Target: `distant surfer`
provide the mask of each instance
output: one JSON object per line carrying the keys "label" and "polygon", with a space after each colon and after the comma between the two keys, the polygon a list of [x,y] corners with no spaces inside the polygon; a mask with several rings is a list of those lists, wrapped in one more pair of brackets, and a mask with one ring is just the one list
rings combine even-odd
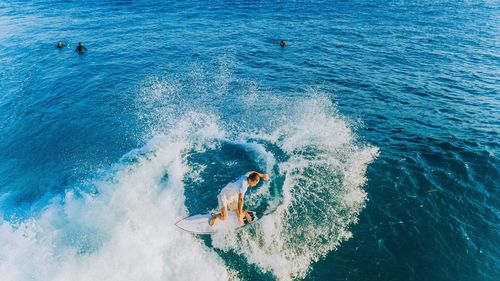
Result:
{"label": "distant surfer", "polygon": [[60,49],[69,45],[65,44],[64,44],[60,41],[58,41],[57,45],[57,49],[58,48]]}
{"label": "distant surfer", "polygon": [[288,44],[288,42],[283,40],[281,40],[279,44],[280,44],[281,47],[287,46]]}
{"label": "distant surfer", "polygon": [[223,188],[218,196],[218,201],[220,213],[215,214],[210,218],[209,223],[212,227],[214,225],[217,219],[225,220],[228,215],[228,209],[234,211],[238,219],[238,224],[243,224],[243,217],[246,217],[250,223],[251,219],[247,212],[243,210],[244,201],[244,197],[248,187],[255,187],[259,182],[261,178],[265,180],[270,180],[268,175],[252,171],[247,173],[236,180],[228,184]]}
{"label": "distant surfer", "polygon": [[75,50],[78,54],[82,54],[86,52],[87,51],[86,46],[85,48],[81,42],[79,42],[77,48],[76,46],[76,50]]}

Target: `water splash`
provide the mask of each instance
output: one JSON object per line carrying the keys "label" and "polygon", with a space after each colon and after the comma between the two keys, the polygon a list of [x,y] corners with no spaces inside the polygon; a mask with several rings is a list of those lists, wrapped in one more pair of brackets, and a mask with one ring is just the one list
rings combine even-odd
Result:
{"label": "water splash", "polygon": [[[255,83],[233,79],[230,64],[222,64],[222,73],[212,80],[208,69],[198,68],[184,78],[151,78],[140,89],[136,104],[138,118],[143,125],[146,146],[129,152],[107,175],[93,182],[95,193],[69,189],[64,196],[55,197],[39,215],[21,222],[3,220],[0,228],[0,258],[0,274],[10,280],[94,280],[99,279],[116,280],[211,279],[216,280],[235,279],[239,273],[228,268],[224,261],[200,240],[175,228],[175,221],[189,214],[190,197],[185,198],[186,179],[191,179],[191,184],[204,182],[203,172],[209,165],[195,162],[197,154],[212,150],[216,155],[222,153],[221,143],[235,144],[244,150],[252,164],[271,174],[272,180],[248,196],[247,205],[266,209],[260,221],[242,231],[212,236],[212,247],[237,253],[265,272],[271,272],[277,279],[286,280],[304,277],[315,262],[350,237],[349,226],[355,223],[366,201],[366,194],[363,190],[366,166],[379,154],[377,148],[358,144],[354,133],[326,95],[315,91],[306,93],[301,97],[286,97],[259,90]],[[235,98],[227,93],[234,85],[243,94]],[[226,182],[218,182],[210,193],[216,193]],[[214,169],[221,171],[233,165],[224,163]],[[195,190],[199,197],[202,190]]]}
{"label": "water splash", "polygon": [[288,155],[287,160],[279,163],[279,176],[286,178],[281,188],[282,200],[274,212],[263,217],[255,226],[236,233],[227,233],[212,236],[214,246],[227,251],[232,250],[242,255],[265,271],[271,271],[279,280],[288,280],[299,277],[304,277],[312,264],[352,236],[348,229],[350,225],[357,222],[358,215],[365,203],[366,195],[362,188],[366,180],[365,174],[366,166],[378,155],[378,149],[370,146],[362,147],[354,145],[355,137],[352,131],[338,115],[332,114],[333,105],[322,99],[307,100],[286,124],[276,129],[272,134],[261,136],[262,139],[280,148]]}
{"label": "water splash", "polygon": [[186,215],[183,192],[184,188],[183,177],[187,170],[182,154],[192,142],[188,138],[202,139],[213,132],[218,131],[211,122],[189,122],[193,116],[183,119],[176,130],[167,135],[159,136],[153,139],[145,147],[129,152],[113,170],[110,177],[95,182],[96,193],[92,194],[70,190],[64,196],[56,197],[38,216],[19,222],[1,220],[0,226],[0,274],[3,280],[164,280],[168,279],[185,280],[226,280],[235,275],[226,270],[223,261],[202,243],[190,234],[179,231],[173,224],[181,217]]}

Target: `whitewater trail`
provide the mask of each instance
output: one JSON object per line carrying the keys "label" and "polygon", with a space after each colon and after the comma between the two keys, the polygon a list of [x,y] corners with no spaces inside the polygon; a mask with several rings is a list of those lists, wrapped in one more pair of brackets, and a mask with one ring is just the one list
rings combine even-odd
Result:
{"label": "whitewater trail", "polygon": [[178,230],[173,224],[188,213],[184,205],[183,178],[187,169],[182,154],[186,148],[185,134],[180,129],[168,136],[160,136],[152,140],[146,147],[131,152],[113,169],[111,178],[95,182],[96,194],[68,190],[65,195],[54,198],[38,216],[22,221],[0,221],[0,274],[3,280],[183,280],[226,280],[233,276],[225,267],[223,261],[211,250],[190,234]]}

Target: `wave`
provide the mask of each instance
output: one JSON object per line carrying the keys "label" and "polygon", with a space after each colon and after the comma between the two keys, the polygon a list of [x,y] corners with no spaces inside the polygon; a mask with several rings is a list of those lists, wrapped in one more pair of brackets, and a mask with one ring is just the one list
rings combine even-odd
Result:
{"label": "wave", "polygon": [[121,162],[115,166],[110,176],[95,182],[95,193],[80,192],[76,189],[67,191],[65,195],[53,198],[51,203],[37,216],[23,221],[12,221],[1,220],[0,225],[0,274],[3,280],[167,280],[173,278],[177,280],[228,280],[233,274],[226,269],[223,262],[215,253],[194,237],[177,229],[174,225],[177,220],[187,214],[183,193],[184,188],[183,176],[187,169],[182,154],[190,143],[185,140],[187,134],[180,126],[176,132],[154,138],[143,148],[135,150],[124,156]]}
{"label": "wave", "polygon": [[249,262],[256,264],[263,270],[272,272],[279,280],[287,280],[304,277],[312,264],[335,248],[344,240],[352,236],[348,229],[351,224],[356,223],[359,213],[365,204],[366,194],[362,188],[366,180],[365,174],[366,166],[378,155],[378,149],[370,146],[356,146],[353,133],[344,120],[332,114],[332,103],[320,98],[305,101],[300,108],[286,124],[278,128],[270,134],[252,136],[253,140],[262,141],[278,148],[283,152],[285,161],[277,161],[277,173],[270,176],[282,178],[281,199],[273,211],[265,216],[253,227],[239,232],[218,234],[213,236],[213,246],[228,251],[234,251],[245,256]]}
{"label": "wave", "polygon": [[[184,78],[150,79],[141,87],[135,107],[143,130],[146,145],[128,153],[104,176],[92,181],[92,188],[69,188],[65,194],[54,197],[38,215],[23,220],[3,219],[0,223],[0,273],[4,280],[222,280],[245,278],[245,274],[232,265],[224,253],[234,252],[264,272],[269,272],[279,280],[303,278],[315,263],[351,236],[348,227],[357,222],[359,213],[365,205],[367,195],[363,190],[367,165],[378,156],[378,148],[358,142],[350,125],[337,111],[335,106],[326,95],[313,90],[299,97],[279,95],[259,90],[255,83],[234,79],[230,63],[225,63],[223,58],[220,63],[221,74],[210,78],[210,71],[199,66]],[[191,214],[216,208],[215,196],[227,181],[248,169],[267,171],[273,179],[247,195],[246,205],[264,215],[252,226],[236,232],[213,235],[210,243],[174,227],[176,220]]]}

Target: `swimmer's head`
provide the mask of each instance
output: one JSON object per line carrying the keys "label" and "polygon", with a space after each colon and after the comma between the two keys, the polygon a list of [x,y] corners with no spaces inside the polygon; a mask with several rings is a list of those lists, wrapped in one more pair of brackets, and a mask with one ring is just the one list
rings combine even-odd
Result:
{"label": "swimmer's head", "polygon": [[83,46],[82,42],[78,42],[78,46]]}
{"label": "swimmer's head", "polygon": [[259,183],[260,179],[259,174],[255,172],[252,173],[251,172],[247,179],[247,181],[250,187],[254,187],[255,186]]}
{"label": "swimmer's head", "polygon": [[281,40],[280,45],[281,46],[286,46],[287,44],[287,42],[283,40]]}
{"label": "swimmer's head", "polygon": [[57,47],[63,47],[62,43],[63,42],[59,41],[58,40]]}

